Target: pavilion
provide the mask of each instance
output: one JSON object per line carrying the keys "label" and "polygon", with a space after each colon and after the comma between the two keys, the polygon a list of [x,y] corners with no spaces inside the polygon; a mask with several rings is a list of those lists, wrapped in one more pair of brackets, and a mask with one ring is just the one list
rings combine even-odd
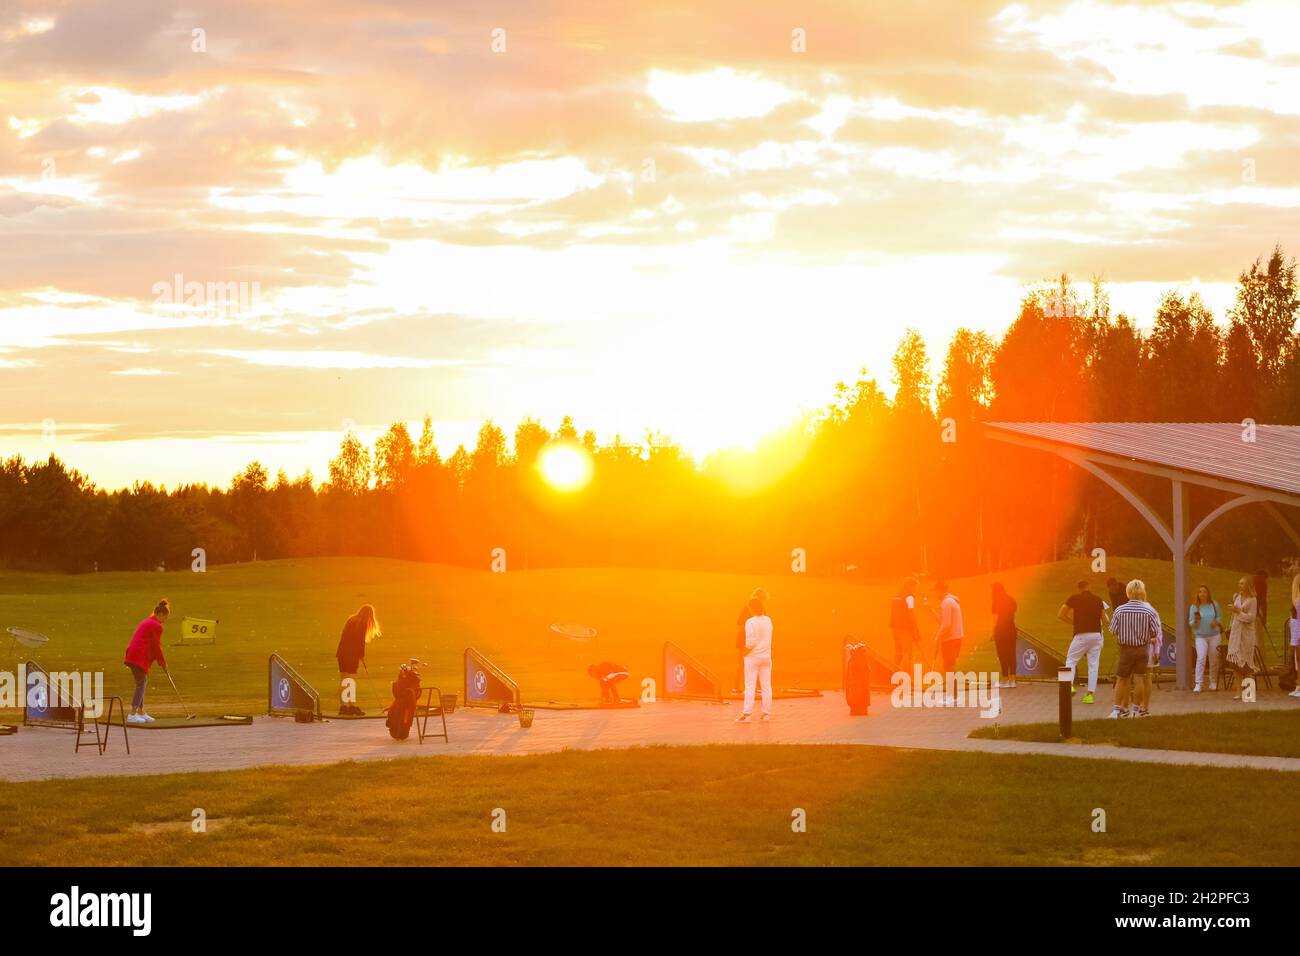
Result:
{"label": "pavilion", "polygon": [[[1100,479],[1126,499],[1145,519],[1170,549],[1174,567],[1174,604],[1180,619],[1172,622],[1177,636],[1176,687],[1188,690],[1192,673],[1189,631],[1180,622],[1188,603],[1187,561],[1190,550],[1217,518],[1242,505],[1259,504],[1275,519],[1300,552],[1300,535],[1281,508],[1300,508],[1300,426],[1260,425],[1247,421],[1243,423],[1072,423],[1038,422],[985,423],[985,437],[1054,454]],[[1170,481],[1170,521],[1120,477],[1127,472],[1160,477]],[[1219,492],[1224,499],[1192,524],[1188,487],[1194,486]]]}

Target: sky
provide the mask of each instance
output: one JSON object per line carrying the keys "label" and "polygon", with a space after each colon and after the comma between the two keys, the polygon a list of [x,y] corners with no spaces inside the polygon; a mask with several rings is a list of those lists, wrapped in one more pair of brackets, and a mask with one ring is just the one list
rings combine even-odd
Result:
{"label": "sky", "polygon": [[1296,247],[1300,180],[1300,14],[1290,2],[1207,3],[997,2],[700,2],[223,0],[6,3],[0,7],[0,454],[58,455],[104,487],[195,481],[224,484],[248,460],[319,478],[347,428],[370,441],[392,422],[431,418],[444,455],[491,418],[510,432],[527,415],[553,428],[566,413],[604,439],[660,431],[696,454],[747,443],[832,399],[834,384],[866,370],[888,388],[890,354],[907,327],[925,334],[936,368],[956,326],[1004,331],[1029,285],[1064,272],[1109,283],[1112,308],[1148,325],[1163,290],[1198,291],[1222,320],[1238,273],[1276,243]]}

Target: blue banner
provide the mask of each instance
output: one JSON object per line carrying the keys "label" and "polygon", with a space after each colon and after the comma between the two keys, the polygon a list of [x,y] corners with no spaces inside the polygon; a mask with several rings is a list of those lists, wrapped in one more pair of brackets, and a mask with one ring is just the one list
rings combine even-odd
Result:
{"label": "blue banner", "polygon": [[1059,654],[1022,631],[1017,634],[1016,645],[1017,677],[1035,677],[1056,679],[1058,670],[1064,666],[1064,660]]}

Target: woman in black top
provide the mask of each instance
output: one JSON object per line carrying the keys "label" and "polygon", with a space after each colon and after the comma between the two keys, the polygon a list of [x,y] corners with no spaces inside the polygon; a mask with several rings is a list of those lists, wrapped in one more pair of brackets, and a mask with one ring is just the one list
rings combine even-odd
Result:
{"label": "woman in black top", "polygon": [[993,637],[996,646],[1003,678],[999,685],[1003,688],[1015,687],[1016,661],[1016,644],[1017,630],[1015,619],[1017,604],[999,581],[991,585],[992,597],[992,612],[995,617]]}
{"label": "woman in black top", "polygon": [[340,716],[363,716],[364,712],[355,703],[356,676],[360,665],[364,662],[366,644],[380,635],[380,629],[373,606],[367,604],[362,606],[344,624],[336,652],[340,676]]}
{"label": "woman in black top", "polygon": [[1128,601],[1125,584],[1114,577],[1109,577],[1106,583],[1108,596],[1110,603],[1109,611],[1113,615],[1114,611]]}

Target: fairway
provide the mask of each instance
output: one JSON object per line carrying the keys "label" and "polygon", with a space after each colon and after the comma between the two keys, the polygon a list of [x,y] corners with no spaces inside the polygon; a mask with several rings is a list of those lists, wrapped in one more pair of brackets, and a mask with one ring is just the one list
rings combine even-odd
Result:
{"label": "fairway", "polygon": [[[369,670],[359,675],[361,705],[373,710],[386,704],[397,666],[411,656],[430,662],[424,680],[448,692],[462,692],[461,655],[471,645],[486,653],[520,683],[526,701],[593,701],[597,690],[584,669],[596,660],[614,660],[633,671],[623,696],[632,696],[644,676],[660,680],[662,643],[672,639],[712,668],[728,688],[734,671],[734,621],[741,604],[756,584],[768,588],[775,622],[776,686],[839,688],[842,636],[852,634],[892,658],[887,606],[897,582],[869,584],[795,574],[780,577],[636,569],[568,569],[492,572],[384,559],[309,559],[213,566],[204,573],[0,574],[0,627],[22,624],[47,634],[51,642],[35,656],[48,669],[105,671],[105,693],[130,697],[131,683],[121,657],[133,629],[162,595],[170,598],[175,613],[164,634],[165,650],[180,690],[191,707],[204,715],[265,713],[267,656],[278,652],[316,686],[327,714],[335,710],[337,675],[334,653],[342,623],[362,602],[375,605],[385,635],[368,649]],[[1088,561],[1081,559],[951,581],[967,615],[963,667],[994,670],[997,664],[990,637],[989,583],[1001,580],[1020,604],[1019,625],[1064,654],[1069,632],[1054,616],[1080,576],[1090,576],[1099,590],[1105,575],[1088,575]],[[1166,623],[1171,619],[1171,570],[1165,561],[1112,558],[1109,572],[1122,578],[1143,577]],[[217,642],[207,646],[174,646],[183,616],[220,619]],[[148,701],[156,715],[184,714],[161,673],[151,676]],[[1192,581],[1208,581],[1222,603],[1236,583],[1237,571],[1194,569]],[[551,623],[583,623],[599,630],[596,642],[573,642],[550,631]],[[0,668],[14,668],[22,652],[0,636]],[[1107,642],[1102,674],[1112,672],[1113,642]],[[918,611],[923,635],[934,633],[927,614]],[[1279,578],[1272,585],[1280,595],[1288,585]]]}
{"label": "fairway", "polygon": [[[870,747],[800,746],[714,746],[561,753],[526,757],[459,757],[152,777],[0,784],[0,865],[498,866],[503,865],[1206,865],[1291,865],[1300,857],[1300,833],[1267,814],[1244,814],[1232,840],[1207,840],[1195,816],[1168,808],[1234,806],[1246,793],[1258,807],[1293,806],[1294,776],[1264,771],[1078,761],[1053,757],[919,752]],[[1095,809],[1106,811],[1107,832],[1092,832]],[[207,833],[190,828],[196,807],[206,814]],[[791,830],[796,807],[806,812],[807,831]],[[505,810],[506,832],[492,831],[492,812]],[[40,840],[22,839],[35,819],[41,821]]]}

